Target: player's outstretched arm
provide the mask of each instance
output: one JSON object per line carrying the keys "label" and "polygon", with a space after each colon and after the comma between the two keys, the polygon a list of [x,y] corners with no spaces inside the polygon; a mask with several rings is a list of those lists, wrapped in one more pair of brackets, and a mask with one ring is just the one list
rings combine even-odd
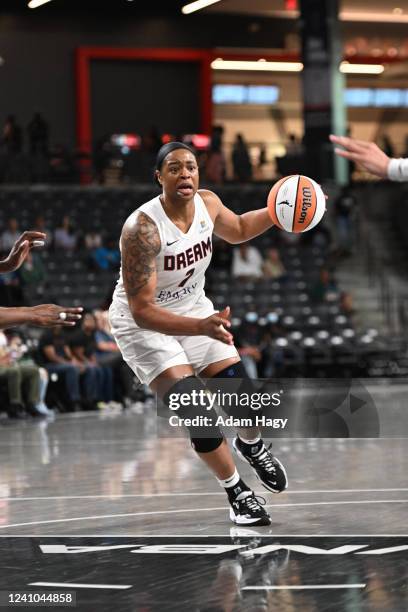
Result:
{"label": "player's outstretched arm", "polygon": [[155,295],[157,279],[156,258],[161,248],[160,236],[156,225],[150,217],[142,212],[132,215],[126,222],[121,235],[122,269],[123,280],[131,313],[137,324],[142,328],[149,329],[170,335],[207,335],[228,344],[233,344],[232,335],[223,328],[229,326],[229,308],[223,311],[205,319],[194,318],[177,315],[155,304]]}
{"label": "player's outstretched arm", "polygon": [[34,247],[39,246],[43,246],[46,237],[45,233],[33,231],[25,231],[18,239],[13,246],[7,258],[0,262],[0,273],[5,273],[17,270],[22,264],[26,258],[30,250]]}
{"label": "player's outstretched arm", "polygon": [[[358,164],[367,171],[381,178],[392,178],[389,174],[389,170],[390,162],[398,160],[392,160],[373,142],[363,141],[348,137],[342,136],[330,135],[331,142],[342,147],[334,149],[335,153],[341,157],[348,159]],[[408,180],[408,176],[404,179]]]}
{"label": "player's outstretched arm", "polygon": [[248,241],[261,234],[272,227],[273,223],[269,214],[267,207],[252,211],[247,212],[241,215],[236,214],[225,206],[217,195],[210,191],[206,190],[200,190],[199,192],[205,203],[214,222],[214,233],[229,243],[236,244]]}
{"label": "player's outstretched arm", "polygon": [[0,308],[0,328],[2,329],[19,325],[26,324],[42,327],[55,327],[57,326],[70,327],[74,326],[82,316],[82,307],[64,307],[52,304],[47,304],[30,307],[20,307]]}

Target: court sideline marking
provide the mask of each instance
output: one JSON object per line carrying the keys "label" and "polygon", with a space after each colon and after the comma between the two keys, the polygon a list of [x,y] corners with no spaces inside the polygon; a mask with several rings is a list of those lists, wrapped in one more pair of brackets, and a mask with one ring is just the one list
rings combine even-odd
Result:
{"label": "court sideline marking", "polygon": [[[184,496],[188,497],[193,496],[224,496],[225,492],[194,492],[186,493],[182,492],[168,493],[136,494],[110,495],[84,495],[62,496],[49,496],[27,497],[0,497],[0,501],[32,501],[74,499],[107,499],[138,498],[165,497]],[[408,488],[385,488],[381,489],[344,489],[322,490],[305,490],[285,491],[286,494],[314,494],[337,493],[341,494],[346,493],[358,493],[381,492],[408,492]]]}
{"label": "court sideline marking", "polygon": [[[1,530],[14,527],[18,527],[40,525],[89,520],[94,520],[114,518],[119,518],[168,514],[174,514],[210,511],[217,511],[228,510],[227,506],[213,508],[185,509],[154,511],[130,513],[125,513],[109,515],[100,515],[46,520],[4,525],[0,526]],[[370,504],[393,503],[408,503],[408,499],[404,500],[364,500],[321,502],[311,502],[288,504],[269,504],[264,507],[270,508],[279,508],[303,506],[337,505],[356,504]]]}

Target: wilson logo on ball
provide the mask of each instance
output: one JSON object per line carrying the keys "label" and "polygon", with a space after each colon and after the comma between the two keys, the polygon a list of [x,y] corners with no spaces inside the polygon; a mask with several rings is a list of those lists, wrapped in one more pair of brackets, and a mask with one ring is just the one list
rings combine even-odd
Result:
{"label": "wilson logo on ball", "polygon": [[282,229],[288,232],[298,233],[310,230],[318,224],[322,218],[326,209],[326,203],[324,194],[320,186],[311,178],[301,175],[295,175],[281,178],[272,188],[268,196],[267,204],[269,213],[273,223]]}

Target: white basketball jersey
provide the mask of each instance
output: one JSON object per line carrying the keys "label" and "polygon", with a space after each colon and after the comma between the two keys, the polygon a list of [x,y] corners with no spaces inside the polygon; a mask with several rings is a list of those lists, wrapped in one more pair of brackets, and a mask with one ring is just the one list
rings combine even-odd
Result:
{"label": "white basketball jersey", "polygon": [[[195,211],[193,221],[187,233],[183,233],[170,219],[165,212],[158,196],[138,208],[136,213],[143,212],[155,222],[160,236],[161,249],[156,258],[157,282],[155,297],[156,305],[169,309],[178,314],[185,314],[192,309],[199,299],[204,297],[205,272],[210,262],[212,254],[212,243],[213,223],[203,200],[197,192],[194,198]],[[122,305],[128,304],[123,282],[122,268],[113,298],[113,303],[120,301]]]}

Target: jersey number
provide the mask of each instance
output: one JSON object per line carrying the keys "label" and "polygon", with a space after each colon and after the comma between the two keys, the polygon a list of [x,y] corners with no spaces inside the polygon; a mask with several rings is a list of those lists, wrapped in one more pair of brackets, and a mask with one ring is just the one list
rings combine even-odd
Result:
{"label": "jersey number", "polygon": [[187,273],[185,277],[178,286],[182,288],[191,277],[194,274],[195,268],[191,268]]}

